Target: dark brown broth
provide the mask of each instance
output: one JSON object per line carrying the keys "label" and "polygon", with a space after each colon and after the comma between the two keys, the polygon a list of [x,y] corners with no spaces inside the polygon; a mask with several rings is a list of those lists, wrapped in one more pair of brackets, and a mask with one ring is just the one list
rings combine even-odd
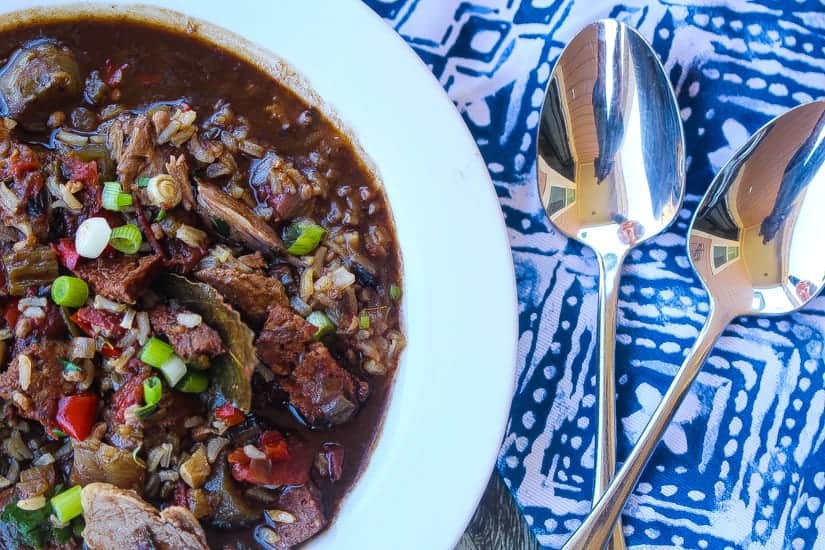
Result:
{"label": "dark brown broth", "polygon": [[[253,137],[301,167],[317,145],[318,136],[334,136],[340,147],[334,154],[337,185],[369,186],[383,195],[347,139],[316,111],[308,107],[300,98],[259,69],[225,50],[192,37],[128,21],[84,21],[27,26],[0,33],[0,56],[3,64],[13,51],[26,41],[39,38],[56,38],[74,51],[84,77],[95,69],[101,70],[109,59],[115,65],[128,64],[119,102],[128,109],[138,109],[156,102],[183,99],[199,112],[199,121],[213,112],[213,107],[219,99],[229,102],[235,112],[249,119]],[[324,496],[327,513],[332,515],[366,463],[382,419],[392,376],[374,377],[361,374],[371,385],[371,397],[353,420],[330,431],[310,431],[284,410],[269,411],[277,426],[298,431],[318,448],[324,442],[336,442],[345,446],[346,454],[343,478],[334,484],[322,479],[318,484]],[[219,548],[228,543],[242,543],[254,546],[251,529],[223,531],[206,528],[211,546]],[[378,278],[387,291],[390,282],[398,281],[400,274],[399,254],[394,241],[386,262],[376,262]],[[308,125],[292,124],[287,129],[271,118],[263,109],[274,101],[282,108],[283,118],[294,122],[304,113],[315,121]],[[392,229],[389,208],[385,207],[368,219],[363,215],[360,231],[366,231],[367,222]],[[49,141],[46,136],[34,136],[33,140],[41,142]]]}

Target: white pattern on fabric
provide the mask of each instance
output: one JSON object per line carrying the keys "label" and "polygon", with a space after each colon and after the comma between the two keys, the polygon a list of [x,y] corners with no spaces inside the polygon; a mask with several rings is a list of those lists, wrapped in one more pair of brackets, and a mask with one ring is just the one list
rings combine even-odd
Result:
{"label": "white pattern on fabric", "polygon": [[[498,467],[541,543],[558,549],[589,510],[594,456],[596,267],[591,253],[550,230],[534,189],[534,139],[543,93],[553,63],[565,44],[583,25],[602,17],[615,17],[639,29],[661,56],[676,91],[686,132],[689,196],[672,231],[633,251],[622,276],[617,350],[618,409],[621,427],[619,457],[625,456],[700,329],[708,310],[707,298],[687,262],[684,236],[693,209],[716,171],[748,136],[773,116],[825,93],[825,9],[819,1],[668,0],[623,2],[582,0],[365,0],[403,36],[430,67],[451,96],[474,135],[495,182],[510,233],[519,285],[520,353],[516,393]],[[635,491],[622,519],[630,548],[825,548],[825,364],[825,299],[819,298],[798,314],[770,319],[739,318],[724,334]]]}

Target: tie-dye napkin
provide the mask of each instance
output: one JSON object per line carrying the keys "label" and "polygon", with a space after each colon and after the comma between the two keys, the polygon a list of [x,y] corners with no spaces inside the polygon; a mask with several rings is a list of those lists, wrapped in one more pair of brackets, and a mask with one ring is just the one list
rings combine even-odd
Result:
{"label": "tie-dye napkin", "polygon": [[[450,94],[474,135],[493,177],[510,232],[519,290],[520,348],[516,393],[498,467],[542,545],[558,549],[589,511],[594,469],[596,265],[592,254],[550,229],[535,191],[534,142],[543,93],[552,65],[566,42],[582,27],[598,18],[615,17],[639,29],[662,58],[679,101],[688,154],[688,197],[673,230],[632,252],[621,278],[617,365],[620,459],[627,454],[698,333],[708,311],[707,297],[690,267],[685,252],[685,234],[692,211],[717,170],[748,136],[771,118],[800,103],[822,96],[825,89],[825,3],[814,0],[672,0],[616,2],[605,0],[366,0],[418,53]],[[624,531],[630,548],[825,548],[825,429],[824,298],[819,298],[798,314],[770,319],[741,318],[726,330],[649,465],[623,514]]]}

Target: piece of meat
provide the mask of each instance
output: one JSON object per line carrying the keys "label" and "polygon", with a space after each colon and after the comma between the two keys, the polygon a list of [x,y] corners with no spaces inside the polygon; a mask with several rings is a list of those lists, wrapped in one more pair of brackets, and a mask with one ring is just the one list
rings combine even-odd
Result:
{"label": "piece of meat", "polygon": [[[54,427],[58,404],[61,397],[74,393],[74,384],[65,381],[62,375],[63,369],[62,358],[68,357],[70,345],[66,342],[47,340],[40,340],[32,343],[15,356],[7,370],[0,375],[0,397],[6,400],[10,400],[17,405],[21,416],[40,422],[45,428]],[[25,354],[31,362],[31,377],[26,390],[21,386],[19,365],[21,360],[21,354]]]}
{"label": "piece of meat", "polygon": [[0,90],[8,115],[24,124],[35,123],[44,127],[48,114],[72,102],[80,96],[82,83],[77,62],[72,52],[66,47],[51,41],[39,40],[27,44],[13,54],[0,74]]}
{"label": "piece of meat", "polygon": [[338,364],[324,344],[315,342],[302,357],[298,366],[287,376],[278,378],[279,383],[289,396],[289,401],[310,425],[317,427],[324,427],[341,424],[350,419],[358,409],[360,403],[366,399],[369,389],[367,383],[358,379]]}
{"label": "piece of meat", "polygon": [[226,300],[237,308],[250,319],[257,323],[263,323],[268,314],[268,308],[276,304],[288,305],[288,299],[280,281],[257,272],[245,272],[235,268],[221,265],[201,270],[195,273],[195,278],[212,286],[221,293]]}
{"label": "piece of meat", "polygon": [[86,524],[83,535],[86,546],[91,550],[150,548],[160,550],[208,550],[205,533],[195,516],[187,509],[177,506],[171,506],[161,512],[144,501],[133,491],[123,490],[105,483],[92,483],[82,488],[81,497],[84,518]]}
{"label": "piece of meat", "polygon": [[95,335],[101,335],[106,338],[117,340],[121,338],[126,334],[126,330],[120,324],[122,320],[122,315],[107,311],[86,306],[78,309],[73,318],[89,326]]}
{"label": "piece of meat", "polygon": [[187,310],[160,305],[149,311],[150,322],[153,330],[166,338],[173,347],[178,355],[187,363],[200,368],[209,368],[209,359],[221,354],[224,350],[219,333],[214,329],[203,322],[193,328],[189,328],[180,324],[177,318],[179,314],[191,314]]}
{"label": "piece of meat", "polygon": [[322,530],[327,522],[325,515],[320,490],[311,482],[310,482],[302,486],[286,487],[279,497],[275,509],[290,513],[294,518],[294,522],[273,522],[273,528],[281,539],[274,545],[278,550],[286,550],[294,547],[309,539]]}
{"label": "piece of meat", "polygon": [[308,348],[317,329],[289,307],[277,304],[269,308],[269,314],[261,332],[255,342],[256,351],[259,359],[278,375],[288,375],[297,365],[300,357]]}
{"label": "piece of meat", "polygon": [[278,223],[295,217],[312,205],[311,201],[304,200],[304,197],[311,197],[317,193],[305,175],[288,162],[271,150],[265,156],[255,163],[250,173],[249,183],[257,189],[259,197],[267,202],[273,209],[273,221]]}
{"label": "piece of meat", "polygon": [[128,137],[128,142],[124,142],[125,146],[122,150],[122,154],[116,158],[117,162],[117,172],[124,189],[128,191],[137,176],[155,153],[152,138],[151,123],[147,114],[139,114],[132,120],[127,132],[124,132],[124,137]]}
{"label": "piece of meat", "polygon": [[181,240],[175,237],[168,237],[163,240],[162,248],[166,257],[165,261],[165,265],[171,272],[187,275],[191,272],[206,254],[207,250],[205,247],[194,247],[187,244]]}
{"label": "piece of meat", "polygon": [[214,185],[198,181],[197,192],[197,201],[199,210],[207,225],[211,226],[220,220],[229,232],[229,237],[245,244],[254,249],[270,255],[284,250],[283,244],[279,236],[271,226],[244,203],[232,197]]}
{"label": "piece of meat", "polygon": [[72,272],[87,282],[93,291],[110,299],[129,304],[134,304],[151,283],[152,279],[158,272],[162,266],[162,259],[156,255],[142,257],[122,255],[114,258],[98,258],[94,260],[81,260]]}

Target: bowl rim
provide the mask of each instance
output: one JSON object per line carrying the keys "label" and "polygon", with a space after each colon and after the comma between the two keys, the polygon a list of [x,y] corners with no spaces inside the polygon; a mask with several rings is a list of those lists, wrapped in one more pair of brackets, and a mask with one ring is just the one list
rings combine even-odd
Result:
{"label": "bowl rim", "polygon": [[[483,248],[474,252],[486,254],[488,271],[476,272],[479,279],[496,284],[491,302],[496,330],[485,333],[503,342],[495,345],[490,339],[460,343],[476,351],[476,358],[488,363],[489,383],[476,389],[487,402],[482,413],[470,415],[458,410],[463,427],[477,430],[452,448],[455,453],[476,452],[483,457],[445,456],[441,461],[450,476],[437,475],[433,460],[421,470],[455,485],[456,494],[438,495],[446,510],[417,510],[417,506],[407,507],[409,521],[434,519],[430,529],[412,530],[403,541],[389,536],[400,531],[401,523],[388,516],[378,534],[358,543],[361,548],[385,548],[390,541],[395,548],[443,548],[455,546],[472,516],[493,470],[506,425],[515,380],[518,334],[516,287],[511,251],[499,201],[485,164],[473,138],[457,110],[427,66],[391,27],[359,0],[306,0],[278,6],[279,14],[289,13],[292,21],[321,8],[328,16],[314,23],[336,39],[349,38],[357,44],[331,57],[357,54],[365,63],[351,66],[353,73],[379,88],[382,83],[370,77],[365,67],[372,63],[394,74],[382,91],[405,86],[414,90],[414,97],[407,97],[423,119],[439,126],[434,142],[451,146],[452,157],[431,162],[433,168],[448,171],[445,182],[472,187],[470,215],[459,219],[484,237]],[[320,57],[308,65],[299,60],[304,53],[252,31],[253,23],[238,24],[235,17],[222,17],[220,0],[187,3],[183,0],[153,0],[137,3],[126,0],[7,0],[0,8],[3,17],[0,28],[19,26],[27,20],[67,20],[89,12],[100,18],[131,18],[179,30],[180,21],[190,21],[196,34],[227,49],[266,70],[324,113],[352,142],[359,155],[384,189],[394,214],[399,214],[400,199],[410,198],[386,183],[396,162],[384,151],[373,157],[370,144],[375,142],[371,125],[363,123],[363,116],[353,117],[319,70]],[[332,525],[310,543],[310,547],[348,547],[356,542],[340,526],[351,516],[365,526],[370,506],[364,499],[384,497],[379,485],[392,482],[387,473],[390,439],[396,444],[398,437],[387,430],[414,426],[412,412],[427,430],[433,428],[431,415],[423,415],[424,406],[409,397],[405,384],[419,386],[421,381],[409,378],[421,344],[448,355],[446,362],[470,372],[465,363],[445,349],[438,335],[421,332],[415,341],[410,336],[419,332],[418,319],[433,321],[437,330],[448,323],[421,313],[416,301],[425,295],[426,285],[414,289],[405,260],[436,255],[432,251],[422,253],[410,232],[403,238],[397,233],[401,251],[405,298],[402,313],[403,329],[409,340],[391,387],[387,406],[368,463],[341,504]],[[407,482],[405,488],[416,496],[413,503],[426,502],[427,492]],[[467,319],[462,336],[481,328],[482,319]],[[245,2],[246,8],[273,9],[265,0]],[[470,416],[483,418],[485,425],[472,427]],[[452,443],[446,432],[437,434],[441,443]],[[351,30],[367,36],[358,42]],[[442,303],[450,304],[452,296],[442,295]],[[465,299],[451,305],[473,305]],[[372,475],[381,467],[384,475]],[[417,397],[430,396],[419,390]],[[420,240],[434,242],[428,235]],[[468,263],[473,263],[469,256],[462,257]],[[369,488],[363,486],[374,476]]]}

